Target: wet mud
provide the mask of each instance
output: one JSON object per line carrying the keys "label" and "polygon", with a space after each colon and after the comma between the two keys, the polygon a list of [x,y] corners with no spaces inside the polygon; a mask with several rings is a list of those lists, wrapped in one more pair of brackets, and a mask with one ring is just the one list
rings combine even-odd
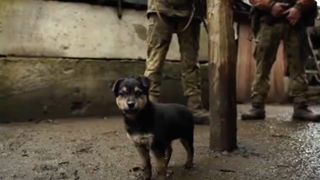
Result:
{"label": "wet mud", "polygon": [[[107,117],[105,118],[73,119],[62,119],[46,120],[36,123],[35,122],[0,124],[0,180],[15,179],[34,179],[38,180],[57,179],[84,179],[125,180],[136,179],[138,168],[131,169],[140,165],[138,154],[126,135],[121,117]],[[195,130],[195,168],[186,171],[183,167],[186,153],[178,141],[173,144],[173,153],[169,169],[173,171],[171,179],[182,180],[217,180],[234,179],[238,180],[261,179],[291,179],[295,180],[316,179],[320,178],[320,123],[295,122],[291,120],[292,107],[288,106],[267,106],[267,121],[259,121],[245,122],[238,120],[238,149],[233,152],[214,152],[209,150],[209,128],[205,126],[197,126]],[[247,110],[250,106],[240,105],[238,109],[239,113]],[[312,107],[316,111],[320,112],[320,107]]]}

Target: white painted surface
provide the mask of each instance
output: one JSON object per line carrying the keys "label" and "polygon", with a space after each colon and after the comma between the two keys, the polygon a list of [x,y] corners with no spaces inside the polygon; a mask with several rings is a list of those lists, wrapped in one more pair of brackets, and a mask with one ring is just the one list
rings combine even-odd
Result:
{"label": "white painted surface", "polygon": [[[0,54],[7,55],[32,56],[65,57],[86,58],[84,57],[95,58],[138,59],[146,57],[146,49],[145,36],[147,25],[147,19],[145,15],[145,11],[125,10],[123,14],[123,20],[118,20],[115,7],[105,7],[95,6],[79,3],[67,3],[51,1],[29,0],[4,0],[0,5]],[[207,55],[207,40],[206,33],[202,29],[200,59],[206,59]],[[168,55],[168,59],[179,59],[180,57],[176,38],[175,36]]]}

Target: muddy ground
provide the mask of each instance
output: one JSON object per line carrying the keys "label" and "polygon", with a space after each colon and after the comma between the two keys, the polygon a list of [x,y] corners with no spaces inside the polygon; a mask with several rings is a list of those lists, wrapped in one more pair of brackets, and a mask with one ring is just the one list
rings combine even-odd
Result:
{"label": "muddy ground", "polygon": [[[135,179],[136,172],[130,170],[131,168],[139,165],[139,159],[137,153],[126,136],[121,117],[106,117],[104,118],[76,119],[63,119],[45,120],[38,123],[32,122],[22,123],[0,124],[0,180],[15,179],[35,179],[39,180],[50,179],[84,179],[93,180],[97,179],[112,180],[126,180]],[[314,123],[292,122],[290,118],[292,110],[290,106],[267,106],[268,119],[264,121],[245,122],[238,120],[238,149],[231,153],[219,153],[209,151],[209,130],[207,126],[197,126],[195,130],[195,167],[191,170],[186,170],[182,168],[186,154],[178,142],[174,143],[173,156],[169,168],[174,171],[172,179],[182,180],[200,180],[241,179],[245,180],[256,179],[295,179],[299,180],[320,179],[320,124]],[[241,105],[238,109],[240,113],[250,107]],[[320,111],[320,107],[313,107],[313,110]]]}

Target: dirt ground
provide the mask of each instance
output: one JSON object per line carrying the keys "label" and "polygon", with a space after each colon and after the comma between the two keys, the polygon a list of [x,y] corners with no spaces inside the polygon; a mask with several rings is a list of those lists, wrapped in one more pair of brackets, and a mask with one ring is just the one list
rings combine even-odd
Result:
{"label": "dirt ground", "polygon": [[[137,153],[125,133],[121,117],[104,117],[106,118],[70,119],[45,120],[38,123],[32,122],[22,123],[0,124],[0,180],[19,179],[33,179],[40,180],[55,179],[126,180],[135,179],[136,172],[131,168],[139,165],[139,158]],[[320,124],[315,123],[293,122],[290,118],[292,110],[290,106],[267,106],[267,113],[268,119],[264,121],[245,122],[238,120],[238,149],[231,153],[224,152],[220,153],[209,151],[209,126],[197,126],[195,130],[195,168],[186,171],[182,166],[185,159],[185,153],[178,141],[174,143],[172,159],[170,163],[170,169],[174,172],[171,178],[179,180],[208,180],[241,179],[245,180],[256,179],[286,179],[299,180],[320,179]],[[240,105],[238,111],[245,111],[249,106]],[[316,111],[320,112],[320,107],[312,107]]]}

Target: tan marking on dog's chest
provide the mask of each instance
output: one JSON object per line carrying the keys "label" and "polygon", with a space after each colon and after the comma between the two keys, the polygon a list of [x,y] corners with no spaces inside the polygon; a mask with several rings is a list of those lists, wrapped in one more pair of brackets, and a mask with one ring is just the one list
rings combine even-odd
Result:
{"label": "tan marking on dog's chest", "polygon": [[153,140],[154,135],[150,133],[146,134],[131,134],[133,135],[127,134],[128,138],[132,140],[135,144],[142,145],[146,145],[150,146]]}

